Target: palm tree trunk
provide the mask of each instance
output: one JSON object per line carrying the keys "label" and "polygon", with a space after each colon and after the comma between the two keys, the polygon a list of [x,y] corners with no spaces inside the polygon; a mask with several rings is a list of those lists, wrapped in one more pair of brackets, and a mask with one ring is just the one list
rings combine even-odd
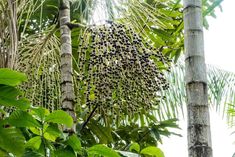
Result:
{"label": "palm tree trunk", "polygon": [[208,105],[206,67],[205,63],[204,50],[203,32],[202,13],[202,4],[201,0],[184,0],[184,8],[185,46],[185,61],[186,75],[185,79],[186,83],[187,99],[188,121],[188,149],[189,157],[212,157],[211,137],[210,128],[209,112]]}
{"label": "palm tree trunk", "polygon": [[10,45],[8,59],[8,68],[12,68],[10,69],[16,68],[16,59],[18,48],[18,39],[17,22],[17,1],[15,0],[8,0],[9,14],[9,27],[10,41]]}
{"label": "palm tree trunk", "polygon": [[13,69],[17,67],[16,62],[17,64],[18,46],[18,38],[17,19],[17,0],[6,0],[1,2],[0,3],[0,8],[1,12],[0,16],[0,68],[9,68]]}
{"label": "palm tree trunk", "polygon": [[[75,99],[74,92],[73,79],[72,60],[72,56],[71,37],[71,31],[68,25],[70,22],[70,4],[69,0],[60,0],[60,7],[59,18],[60,22],[61,42],[61,84],[62,104],[62,109],[67,112],[73,117],[74,121],[76,121],[76,116],[75,112],[74,99]],[[72,131],[76,131],[74,127]]]}

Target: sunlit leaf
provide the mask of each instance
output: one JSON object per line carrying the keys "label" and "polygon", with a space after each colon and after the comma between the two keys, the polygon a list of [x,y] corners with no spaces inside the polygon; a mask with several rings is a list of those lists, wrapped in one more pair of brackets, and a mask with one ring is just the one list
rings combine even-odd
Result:
{"label": "sunlit leaf", "polygon": [[100,155],[104,157],[120,157],[120,155],[115,151],[110,148],[107,147],[103,145],[97,145],[93,146],[87,150],[90,157],[91,156],[96,155]]}
{"label": "sunlit leaf", "polygon": [[28,141],[27,142],[25,145],[26,148],[30,148],[38,150],[40,147],[42,141],[40,136],[36,136],[32,138]]}
{"label": "sunlit leaf", "polygon": [[59,130],[57,125],[55,125],[57,124],[53,125],[52,124],[48,126],[45,131],[44,136],[45,138],[51,141],[55,141],[56,139],[62,135],[62,132]]}
{"label": "sunlit leaf", "polygon": [[149,146],[149,147],[142,149],[140,154],[146,155],[150,155],[154,157],[165,157],[161,149],[157,148],[158,147]]}
{"label": "sunlit leaf", "polygon": [[27,80],[27,78],[25,74],[8,69],[4,68],[2,69],[0,69],[0,84],[8,85],[10,86],[14,86],[18,85],[22,82]]}
{"label": "sunlit leaf", "polygon": [[69,127],[71,127],[73,124],[73,120],[71,116],[67,113],[61,110],[56,110],[58,111],[55,111],[51,113],[47,116],[46,115],[45,121],[47,122],[51,122],[59,124],[64,124],[68,126]]}
{"label": "sunlit leaf", "polygon": [[41,121],[44,121],[46,115],[50,114],[49,110],[41,107],[36,107],[38,108],[33,108],[31,112],[33,116],[34,114],[35,118]]}
{"label": "sunlit leaf", "polygon": [[134,151],[138,153],[140,150],[140,145],[137,143],[132,143],[129,149],[130,151]]}
{"label": "sunlit leaf", "polygon": [[17,127],[39,127],[41,126],[37,120],[36,120],[28,113],[25,111],[17,110],[13,112],[7,120],[8,120],[9,124],[10,124]]}

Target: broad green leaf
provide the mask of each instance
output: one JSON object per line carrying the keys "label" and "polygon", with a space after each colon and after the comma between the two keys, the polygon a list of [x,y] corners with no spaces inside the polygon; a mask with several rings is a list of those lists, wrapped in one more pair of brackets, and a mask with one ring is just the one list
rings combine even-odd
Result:
{"label": "broad green leaf", "polygon": [[41,130],[39,128],[33,127],[29,127],[29,130],[33,133],[37,135],[41,135]]}
{"label": "broad green leaf", "polygon": [[58,149],[60,150],[56,150],[55,153],[55,157],[76,157],[75,153],[71,150],[69,149]]}
{"label": "broad green leaf", "polygon": [[19,98],[20,95],[21,97],[21,92],[19,90],[14,87],[9,86],[5,85],[1,85],[0,83],[0,105],[6,106],[10,106],[17,107],[24,110],[25,109],[26,109],[30,106],[30,102],[25,98]]}
{"label": "broad green leaf", "polygon": [[78,152],[81,151],[81,143],[79,139],[76,135],[72,135],[72,137],[71,135],[67,141],[67,144],[71,146],[72,147],[74,151]]}
{"label": "broad green leaf", "polygon": [[22,81],[26,81],[27,79],[26,75],[22,73],[14,71],[9,69],[3,68],[4,69],[0,69],[0,84],[8,85],[10,86],[14,86],[19,85]]}
{"label": "broad green leaf", "polygon": [[61,110],[56,110],[58,111],[55,111],[51,113],[47,116],[46,115],[45,121],[47,122],[51,122],[59,124],[64,124],[68,126],[69,127],[71,127],[73,124],[73,120],[71,116],[67,113]]}
{"label": "broad green leaf", "polygon": [[34,114],[35,118],[41,121],[44,121],[45,117],[45,116],[50,114],[49,110],[42,107],[36,107],[38,108],[33,108],[31,112],[33,116]]}
{"label": "broad green leaf", "polygon": [[33,118],[30,114],[25,111],[17,110],[18,111],[14,111],[7,120],[8,120],[9,124],[10,124],[17,127],[39,127],[41,126],[38,121]]}
{"label": "broad green leaf", "polygon": [[109,148],[104,145],[103,145],[99,144],[101,145],[97,145],[90,147],[92,148],[88,148],[88,151],[89,157],[92,157],[94,155],[100,155],[104,157],[120,157],[120,155],[115,151],[110,148]]}
{"label": "broad green leaf", "polygon": [[52,124],[48,126],[45,131],[44,136],[45,138],[51,141],[55,141],[57,138],[61,136],[62,132],[59,130],[57,125],[56,124],[54,125]]}
{"label": "broad green leaf", "polygon": [[[132,143],[129,149],[130,151],[134,152],[135,150],[137,153],[140,151],[140,145],[139,144],[135,142],[136,143]],[[134,151],[133,151],[133,150],[134,150]]]}
{"label": "broad green leaf", "polygon": [[146,155],[150,155],[154,157],[165,157],[164,154],[161,149],[158,148],[153,146],[150,146],[141,150],[140,154]]}
{"label": "broad green leaf", "polygon": [[26,148],[30,148],[38,150],[40,147],[42,141],[40,136],[36,136],[32,138],[28,141],[27,142],[25,145]]}
{"label": "broad green leaf", "polygon": [[22,134],[19,129],[11,127],[7,128],[0,128],[0,148],[9,153],[11,153],[17,156],[21,156],[23,154],[24,150],[24,145],[25,139],[23,135]]}

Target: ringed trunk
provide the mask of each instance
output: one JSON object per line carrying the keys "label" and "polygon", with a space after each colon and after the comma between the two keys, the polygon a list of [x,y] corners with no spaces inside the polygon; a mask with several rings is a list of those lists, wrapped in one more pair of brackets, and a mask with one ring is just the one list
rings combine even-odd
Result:
{"label": "ringed trunk", "polygon": [[[73,81],[73,76],[72,59],[72,55],[71,36],[71,31],[68,25],[70,22],[70,4],[69,0],[60,0],[60,4],[59,19],[60,23],[61,43],[61,87],[62,105],[62,109],[67,112],[72,116],[74,121],[76,122],[76,118],[74,102],[75,99]],[[76,131],[74,127],[72,131]]]}
{"label": "ringed trunk", "polygon": [[207,82],[206,67],[205,63],[203,33],[202,4],[201,0],[184,0],[184,22],[185,44],[185,63],[186,73],[185,80],[186,84],[187,100],[188,122],[188,151],[189,157],[212,157],[211,137],[210,128],[210,124],[208,103]]}

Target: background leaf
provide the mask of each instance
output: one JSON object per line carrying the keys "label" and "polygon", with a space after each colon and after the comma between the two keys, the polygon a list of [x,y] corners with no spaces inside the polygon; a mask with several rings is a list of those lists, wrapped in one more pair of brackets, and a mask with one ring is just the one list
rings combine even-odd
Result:
{"label": "background leaf", "polygon": [[6,152],[2,150],[0,150],[0,156],[3,157],[10,157],[10,155]]}
{"label": "background leaf", "polygon": [[44,157],[44,155],[38,152],[30,150],[27,150],[22,157]]}
{"label": "background leaf", "polygon": [[111,129],[107,127],[105,127],[100,124],[96,121],[95,120],[91,120],[89,124],[88,125],[89,128],[93,133],[94,134],[98,137],[100,143],[105,144],[107,144],[113,141],[111,133]]}
{"label": "background leaf", "polygon": [[58,157],[76,157],[73,151],[68,149],[60,149],[55,151],[55,156]]}

